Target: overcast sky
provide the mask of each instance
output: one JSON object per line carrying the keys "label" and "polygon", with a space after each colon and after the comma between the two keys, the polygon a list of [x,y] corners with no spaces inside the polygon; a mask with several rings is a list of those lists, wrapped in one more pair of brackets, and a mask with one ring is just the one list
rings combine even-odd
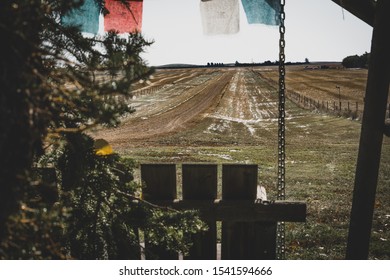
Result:
{"label": "overcast sky", "polygon": [[[257,24],[248,25],[242,5],[240,0],[240,32],[230,35],[207,35],[203,33],[200,10],[200,0],[144,0],[142,32],[146,38],[156,41],[152,47],[148,48],[143,56],[149,64],[154,66],[173,63],[205,64],[209,62],[263,62],[267,60],[274,61],[278,59],[278,53],[279,27]],[[346,56],[356,54],[360,55],[370,51],[372,28],[330,0],[286,0],[286,61],[304,61],[306,57],[311,61],[340,61]]]}

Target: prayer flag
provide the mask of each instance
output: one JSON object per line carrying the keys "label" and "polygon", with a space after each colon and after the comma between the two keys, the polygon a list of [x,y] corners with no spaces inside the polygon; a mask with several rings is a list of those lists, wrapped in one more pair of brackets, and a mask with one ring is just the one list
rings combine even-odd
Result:
{"label": "prayer flag", "polygon": [[275,25],[279,25],[280,21],[279,15],[280,11],[280,0],[242,0],[243,7],[246,14],[248,23],[253,24],[259,23],[257,24]]}
{"label": "prayer flag", "polygon": [[129,33],[140,32],[142,27],[143,0],[132,0],[128,1],[129,6],[127,7],[117,0],[105,0],[105,6],[109,12],[104,18],[104,31],[116,30],[120,33]]}
{"label": "prayer flag", "polygon": [[200,9],[202,20],[203,32],[208,35],[225,34],[233,34],[239,32],[240,27],[239,22],[239,4],[238,0],[201,0],[200,5]]}
{"label": "prayer flag", "polygon": [[99,16],[100,12],[99,8],[97,4],[94,0],[85,0],[83,5],[76,9],[74,9],[69,12],[61,18],[61,21],[64,26],[79,26],[81,31],[88,33],[97,34],[99,29]]}

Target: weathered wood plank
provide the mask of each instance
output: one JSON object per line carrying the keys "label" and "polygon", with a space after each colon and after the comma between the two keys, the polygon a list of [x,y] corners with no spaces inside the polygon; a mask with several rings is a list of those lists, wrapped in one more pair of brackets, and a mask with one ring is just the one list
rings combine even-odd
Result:
{"label": "weathered wood plank", "polygon": [[[261,223],[237,222],[222,222],[222,259],[271,259],[275,258],[275,249],[267,249],[270,243],[274,243],[273,239],[276,239],[276,222]],[[222,200],[228,200],[247,199],[252,200],[256,200],[257,187],[258,169],[257,165],[239,165],[223,165],[222,182]],[[270,240],[260,239],[261,234],[268,233],[267,236]]]}
{"label": "weathered wood plank", "polygon": [[247,222],[274,222],[278,221],[293,222],[306,222],[306,203],[294,201],[273,201],[275,202],[265,201],[261,202],[254,200],[236,200],[238,201],[220,200],[218,199],[213,201],[205,200],[193,200],[155,201],[156,204],[166,207],[174,208],[178,210],[193,209],[198,209],[202,214],[202,218],[206,220],[212,220],[229,222],[236,222],[240,221]]}
{"label": "weathered wood plank", "polygon": [[251,254],[257,259],[263,259],[267,260],[272,259],[276,259],[276,244],[277,226],[277,222],[263,222],[259,223],[254,223],[254,236],[252,240],[254,242],[250,245],[257,250]]}
{"label": "weathered wood plank", "polygon": [[[141,178],[144,184],[143,195],[146,200],[154,201],[157,200],[164,200],[173,201],[176,197],[177,193],[176,186],[176,164],[141,164]],[[171,260],[178,259],[178,254],[175,252],[168,251],[163,248],[164,247],[152,245],[145,237],[145,255],[146,259],[158,259]]]}
{"label": "weathered wood plank", "polygon": [[[222,165],[222,200],[228,200],[244,199],[255,200],[256,198],[258,172],[257,165],[238,165]],[[254,239],[253,233],[254,229],[254,223],[236,222],[222,222],[222,233],[221,256],[222,259],[254,259],[252,246]]]}
{"label": "weathered wood plank", "polygon": [[171,200],[175,199],[177,195],[176,184],[176,164],[141,164],[141,178],[144,184],[143,197],[147,200]]}
{"label": "weathered wood plank", "polygon": [[[228,222],[223,224],[223,235],[225,231],[225,236],[223,236],[222,245],[223,250],[222,253],[222,259],[276,259],[276,222],[247,223],[243,222],[235,223]],[[224,242],[228,242],[228,246],[224,246]]]}
{"label": "weathered wood plank", "polygon": [[217,165],[207,164],[183,164],[182,167],[183,193],[183,199],[194,200],[215,200],[217,197],[217,184],[218,180],[217,175]]}
{"label": "weathered wood plank", "polygon": [[228,164],[222,165],[222,200],[237,200],[244,199],[255,200],[257,191],[258,167],[257,165]]}
{"label": "weathered wood plank", "polygon": [[[218,180],[217,175],[217,165],[206,164],[182,164],[182,178],[183,182],[182,186],[183,190],[183,205],[187,203],[191,204],[192,200],[196,202],[200,200],[212,202],[217,198],[217,184]],[[194,236],[192,240],[194,244],[190,250],[190,255],[184,259],[204,259],[215,260],[217,256],[217,248],[216,250],[217,236],[216,223],[215,219],[206,219],[208,220],[207,224],[209,229],[207,232]],[[201,214],[204,219],[203,215],[208,212],[202,210]]]}

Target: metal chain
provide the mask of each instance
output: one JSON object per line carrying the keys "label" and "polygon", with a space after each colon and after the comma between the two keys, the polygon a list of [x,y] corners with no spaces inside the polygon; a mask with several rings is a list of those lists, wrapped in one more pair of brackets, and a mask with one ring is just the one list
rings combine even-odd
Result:
{"label": "metal chain", "polygon": [[[285,16],[284,8],[285,6],[285,0],[280,0],[280,22],[279,31],[280,35],[279,44],[279,108],[278,131],[278,171],[277,200],[285,200],[285,131],[285,37],[284,39],[285,31],[285,24],[284,26]],[[277,259],[285,259],[285,226],[284,222],[279,222],[277,226],[277,244],[276,253]]]}

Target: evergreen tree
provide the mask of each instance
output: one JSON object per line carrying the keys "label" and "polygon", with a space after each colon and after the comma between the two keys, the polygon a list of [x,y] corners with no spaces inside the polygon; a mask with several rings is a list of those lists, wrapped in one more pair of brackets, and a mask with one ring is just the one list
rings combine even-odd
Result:
{"label": "evergreen tree", "polygon": [[[86,131],[95,126],[114,126],[119,124],[120,117],[124,114],[134,112],[130,105],[118,100],[131,96],[130,86],[134,81],[146,77],[152,72],[141,59],[140,55],[144,48],[150,44],[139,34],[131,34],[124,40],[114,30],[103,36],[83,36],[78,27],[61,25],[61,17],[83,4],[82,0],[65,1],[55,0],[2,0],[0,4],[0,28],[3,40],[0,56],[0,223],[0,258],[10,259],[25,258],[43,259],[52,258],[107,259],[132,258],[137,249],[137,227],[145,230],[152,241],[173,250],[187,251],[191,234],[205,228],[194,212],[180,212],[162,209],[143,200],[138,194],[140,190],[133,180],[132,173],[133,163],[111,152],[108,143],[99,148]],[[55,166],[59,185],[49,185],[42,182],[42,174],[35,174],[33,166]],[[96,0],[103,14],[109,12],[104,9],[104,0]]]}
{"label": "evergreen tree", "polygon": [[342,62],[342,65],[347,68],[368,68],[368,66],[369,58],[370,54],[366,52],[366,53],[360,56],[357,55],[345,57]]}

